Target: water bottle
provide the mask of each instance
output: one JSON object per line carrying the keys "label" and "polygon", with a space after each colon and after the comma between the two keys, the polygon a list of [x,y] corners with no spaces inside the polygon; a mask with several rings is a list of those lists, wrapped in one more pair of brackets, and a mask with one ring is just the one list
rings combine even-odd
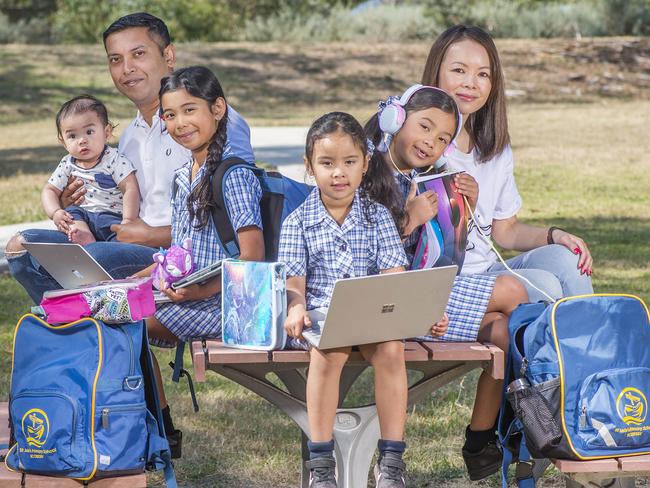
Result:
{"label": "water bottle", "polygon": [[511,382],[508,386],[506,390],[506,393],[511,393],[517,391],[518,391],[529,388],[531,386],[529,382],[526,378],[522,377],[515,380]]}

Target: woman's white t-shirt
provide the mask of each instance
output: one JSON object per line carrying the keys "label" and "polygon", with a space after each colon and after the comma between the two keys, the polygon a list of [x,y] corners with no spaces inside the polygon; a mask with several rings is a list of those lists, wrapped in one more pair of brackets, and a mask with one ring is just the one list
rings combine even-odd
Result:
{"label": "woman's white t-shirt", "polygon": [[449,169],[458,171],[462,170],[471,175],[477,182],[479,186],[479,194],[477,207],[474,212],[475,222],[470,218],[469,225],[467,249],[461,273],[465,275],[485,272],[491,265],[497,261],[497,257],[487,240],[478,233],[476,226],[479,225],[483,234],[491,236],[493,219],[507,219],[517,214],[522,204],[522,200],[517,188],[514,177],[514,161],[511,148],[508,144],[500,154],[484,163],[478,162],[478,157],[475,150],[468,154],[462,152],[457,149],[451,154],[446,157]]}

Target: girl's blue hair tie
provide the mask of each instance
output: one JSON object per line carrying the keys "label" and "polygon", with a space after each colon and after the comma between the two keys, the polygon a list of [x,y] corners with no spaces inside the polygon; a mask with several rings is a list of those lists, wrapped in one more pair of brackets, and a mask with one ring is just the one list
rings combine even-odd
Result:
{"label": "girl's blue hair tie", "polygon": [[372,156],[375,150],[375,146],[371,139],[367,138],[366,140],[367,150],[368,155]]}
{"label": "girl's blue hair tie", "polygon": [[379,101],[378,104],[378,109],[377,113],[379,114],[389,105],[396,101],[398,101],[401,99],[398,97],[392,96],[388,96],[386,100]]}

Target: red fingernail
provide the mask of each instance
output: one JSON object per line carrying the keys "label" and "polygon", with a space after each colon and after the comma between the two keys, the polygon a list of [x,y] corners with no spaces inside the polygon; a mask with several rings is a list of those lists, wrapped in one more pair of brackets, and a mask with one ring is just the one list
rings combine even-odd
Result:
{"label": "red fingernail", "polygon": [[575,254],[579,254],[581,252],[579,248],[576,247],[573,251]]}

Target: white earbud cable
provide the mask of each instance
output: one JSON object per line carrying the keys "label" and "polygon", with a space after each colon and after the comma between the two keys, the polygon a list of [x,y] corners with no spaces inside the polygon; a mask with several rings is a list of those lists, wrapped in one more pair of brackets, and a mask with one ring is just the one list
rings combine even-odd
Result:
{"label": "white earbud cable", "polygon": [[553,303],[557,301],[557,299],[553,298],[543,290],[534,285],[530,280],[515,271],[509,267],[494,245],[491,238],[483,233],[479,224],[473,213],[473,212],[465,195],[462,195],[471,218],[474,222],[478,233],[490,246],[496,254],[500,261],[508,271],[522,280],[549,299]]}
{"label": "white earbud cable", "polygon": [[[539,292],[552,302],[556,302],[557,300],[541,289],[536,286],[530,280],[513,270],[505,261],[494,245],[491,238],[484,234],[473,212],[465,195],[463,195],[464,202],[469,212],[471,218],[474,222],[478,233],[489,245],[505,268],[511,273],[526,283],[531,287]],[[404,174],[398,167],[393,159],[389,146],[388,151],[389,158],[394,168],[401,176],[409,181],[413,179]]]}

